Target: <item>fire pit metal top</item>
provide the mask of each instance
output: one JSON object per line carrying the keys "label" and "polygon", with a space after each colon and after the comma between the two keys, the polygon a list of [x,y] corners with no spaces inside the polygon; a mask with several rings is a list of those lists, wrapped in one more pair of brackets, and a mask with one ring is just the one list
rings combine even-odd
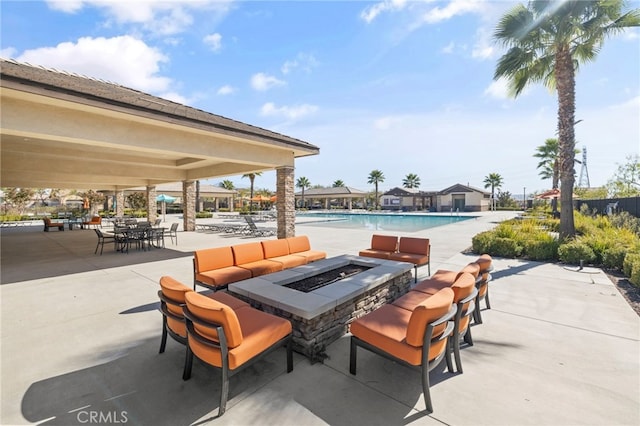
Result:
{"label": "fire pit metal top", "polygon": [[[229,291],[269,305],[306,319],[311,319],[326,312],[347,301],[383,283],[412,270],[413,265],[408,263],[348,255],[342,255],[282,271],[234,283],[229,285]],[[342,267],[350,264],[355,264],[372,268],[307,293],[285,287],[284,285]]]}

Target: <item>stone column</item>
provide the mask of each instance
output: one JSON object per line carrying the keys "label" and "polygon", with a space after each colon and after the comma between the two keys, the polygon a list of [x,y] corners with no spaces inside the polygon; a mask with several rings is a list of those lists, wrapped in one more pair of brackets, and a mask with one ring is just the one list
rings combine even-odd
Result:
{"label": "stone column", "polygon": [[183,229],[186,231],[195,231],[195,221],[196,217],[195,213],[196,199],[196,186],[195,181],[183,181]]}
{"label": "stone column", "polygon": [[349,198],[348,201],[348,210],[352,210],[352,198]]}
{"label": "stone column", "polygon": [[229,211],[232,212],[234,211],[234,198],[233,196],[228,198]]}
{"label": "stone column", "polygon": [[283,166],[276,169],[277,179],[276,188],[277,202],[276,200],[277,216],[277,236],[281,239],[295,236],[295,211],[294,178],[294,167],[290,166]]}
{"label": "stone column", "polygon": [[214,210],[217,212],[219,209],[219,197],[216,197],[214,203]]}
{"label": "stone column", "polygon": [[152,224],[156,221],[157,215],[156,186],[147,186],[146,189],[147,213],[147,220]]}
{"label": "stone column", "polygon": [[124,191],[120,190],[116,190],[115,193],[116,201],[115,216],[120,218],[124,216],[125,200]]}

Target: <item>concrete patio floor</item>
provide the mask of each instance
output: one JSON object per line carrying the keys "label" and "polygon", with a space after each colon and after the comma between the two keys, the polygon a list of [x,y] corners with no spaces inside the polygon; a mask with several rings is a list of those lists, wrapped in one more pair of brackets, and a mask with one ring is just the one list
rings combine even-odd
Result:
{"label": "concrete patio floor", "polygon": [[[561,265],[508,259],[494,259],[494,279],[490,284],[491,310],[482,310],[483,324],[471,326],[475,346],[462,348],[463,374],[449,374],[443,364],[431,373],[434,413],[425,415],[419,372],[359,349],[357,376],[349,373],[349,335],[328,346],[326,362],[313,364],[296,353],[293,373],[286,374],[283,348],[232,378],[226,415],[216,419],[220,389],[218,372],[196,360],[190,381],[181,380],[185,348],[169,338],[166,353],[158,354],[162,319],[157,309],[158,279],[165,274],[192,285],[192,250],[259,240],[204,232],[179,232],[177,246],[167,240],[167,249],[121,254],[106,246],[103,256],[95,255],[96,234],[87,230],[43,232],[40,226],[4,229],[0,233],[1,253],[1,392],[0,425],[36,424],[63,425],[92,424],[181,425],[195,424],[336,425],[636,425],[640,424],[640,319],[601,270],[590,268],[581,271]],[[459,269],[478,256],[463,253],[471,244],[471,237],[513,214],[487,212],[474,219],[409,234],[375,231],[379,233],[428,237],[432,244],[432,269]],[[309,236],[313,248],[326,251],[328,255],[353,254],[368,246],[373,230],[354,230],[299,224],[295,233]],[[420,278],[427,277],[427,267],[419,268]]]}

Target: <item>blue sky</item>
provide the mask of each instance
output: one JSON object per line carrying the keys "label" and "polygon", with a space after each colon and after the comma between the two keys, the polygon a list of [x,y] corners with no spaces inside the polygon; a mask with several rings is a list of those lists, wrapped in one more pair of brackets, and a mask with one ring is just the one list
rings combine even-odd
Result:
{"label": "blue sky", "polygon": [[[533,154],[544,141],[555,134],[557,105],[555,95],[540,85],[532,86],[516,100],[507,97],[504,83],[492,81],[497,61],[504,50],[491,39],[497,21],[516,2],[459,0],[443,1],[191,1],[95,0],[1,1],[1,56],[111,81],[200,109],[305,140],[320,147],[320,155],[296,161],[296,177],[306,176],[311,183],[330,186],[337,178],[360,190],[371,190],[367,175],[376,168],[386,176],[380,190],[401,186],[403,178],[411,172],[420,176],[422,190],[439,190],[460,182],[481,188],[488,173],[499,173],[504,179],[503,189],[515,195],[548,189],[551,183],[540,179]],[[587,147],[588,172],[591,186],[605,185],[628,155],[640,155],[640,31],[636,28],[608,40],[596,60],[583,66],[577,75],[577,148]],[[275,189],[275,172],[266,172],[256,179],[255,187]],[[249,181],[237,175],[228,177],[239,187],[248,187]],[[638,0],[628,6],[640,7]]]}

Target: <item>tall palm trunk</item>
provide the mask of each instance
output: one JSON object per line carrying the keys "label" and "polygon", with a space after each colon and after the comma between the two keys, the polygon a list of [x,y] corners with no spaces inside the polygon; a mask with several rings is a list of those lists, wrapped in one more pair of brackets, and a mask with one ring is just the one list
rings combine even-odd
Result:
{"label": "tall palm trunk", "polygon": [[560,239],[564,240],[575,236],[575,230],[572,201],[572,195],[574,183],[575,137],[574,131],[575,113],[575,73],[573,61],[567,45],[561,46],[556,53],[556,61],[555,74],[558,97],[558,122],[559,144],[560,177],[561,191]]}

